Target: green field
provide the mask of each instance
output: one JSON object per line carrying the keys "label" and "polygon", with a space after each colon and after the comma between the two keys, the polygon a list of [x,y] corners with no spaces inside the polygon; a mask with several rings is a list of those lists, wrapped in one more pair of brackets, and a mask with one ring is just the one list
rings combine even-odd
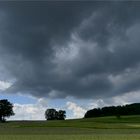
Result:
{"label": "green field", "polygon": [[68,120],[62,121],[11,121],[4,123],[0,123],[0,140],[140,140],[140,116],[124,116],[119,119],[115,117],[105,117],[86,119]]}

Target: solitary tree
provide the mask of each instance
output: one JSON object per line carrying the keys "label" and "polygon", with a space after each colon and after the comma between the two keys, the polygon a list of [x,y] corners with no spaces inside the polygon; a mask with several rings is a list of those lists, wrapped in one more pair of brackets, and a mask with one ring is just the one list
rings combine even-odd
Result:
{"label": "solitary tree", "polygon": [[47,109],[45,112],[45,118],[48,120],[56,120],[57,118],[57,111],[54,109]]}
{"label": "solitary tree", "polygon": [[6,120],[5,117],[9,117],[13,115],[14,115],[13,108],[13,104],[8,101],[7,99],[2,99],[4,100],[0,100],[0,122],[4,122]]}
{"label": "solitary tree", "polygon": [[45,112],[45,116],[46,120],[65,120],[66,116],[66,111],[62,110],[57,111],[54,109],[47,109]]}
{"label": "solitary tree", "polygon": [[58,117],[57,115],[58,120],[65,120],[66,116],[66,111],[62,110],[59,110],[58,113]]}

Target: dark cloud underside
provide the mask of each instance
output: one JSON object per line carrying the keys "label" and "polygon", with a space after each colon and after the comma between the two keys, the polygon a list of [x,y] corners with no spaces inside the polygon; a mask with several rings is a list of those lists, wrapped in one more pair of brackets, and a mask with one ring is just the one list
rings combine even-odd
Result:
{"label": "dark cloud underside", "polygon": [[128,92],[138,91],[140,86],[140,76],[139,72],[140,68],[140,42],[139,38],[140,34],[140,2],[135,2],[0,2],[0,79],[3,80],[13,81],[13,85],[8,89],[5,92],[16,94],[16,93],[29,94],[39,97],[62,98],[70,96],[80,98],[89,98],[94,97],[99,98],[104,97],[121,95]]}

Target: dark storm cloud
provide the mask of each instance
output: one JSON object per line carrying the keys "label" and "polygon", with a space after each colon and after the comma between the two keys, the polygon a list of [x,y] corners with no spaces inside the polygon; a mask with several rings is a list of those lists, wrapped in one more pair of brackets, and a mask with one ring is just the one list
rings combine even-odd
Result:
{"label": "dark storm cloud", "polygon": [[4,79],[13,82],[13,85],[4,92],[14,93],[29,94],[34,96],[41,97],[62,98],[70,96],[80,98],[100,97],[115,96],[123,94],[127,92],[131,92],[139,90],[140,76],[139,72],[140,68],[140,42],[139,38],[140,34],[140,2],[1,2],[0,9],[0,77],[2,81]]}

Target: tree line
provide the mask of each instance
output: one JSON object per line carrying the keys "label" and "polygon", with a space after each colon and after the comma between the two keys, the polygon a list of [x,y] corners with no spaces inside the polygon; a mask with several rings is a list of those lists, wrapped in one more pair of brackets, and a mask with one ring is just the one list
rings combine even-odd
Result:
{"label": "tree line", "polygon": [[[127,105],[119,106],[111,106],[100,108],[96,108],[89,110],[85,113],[84,118],[98,117],[111,116],[115,116],[120,117],[122,115],[140,115],[140,103],[136,103]],[[6,121],[6,117],[9,117],[15,115],[14,111],[13,110],[13,104],[8,101],[7,99],[2,99],[4,100],[0,100],[0,122],[4,122]],[[56,111],[58,110],[51,108],[53,109],[47,109],[45,112],[45,116],[46,120],[65,120],[66,116],[66,111],[64,110],[60,110]]]}
{"label": "tree line", "polygon": [[120,106],[112,106],[100,108],[95,108],[87,111],[85,114],[84,118],[98,117],[111,116],[115,116],[120,117],[122,115],[140,115],[140,103],[133,103],[135,104],[131,104]]}
{"label": "tree line", "polygon": [[[9,117],[15,115],[15,114],[13,110],[13,104],[11,103],[6,99],[2,99],[1,101],[0,99],[0,122],[4,122],[6,121],[6,117]],[[63,110],[56,111],[56,109],[47,109],[45,112],[45,116],[46,120],[65,120],[66,116],[66,112],[67,111]]]}

